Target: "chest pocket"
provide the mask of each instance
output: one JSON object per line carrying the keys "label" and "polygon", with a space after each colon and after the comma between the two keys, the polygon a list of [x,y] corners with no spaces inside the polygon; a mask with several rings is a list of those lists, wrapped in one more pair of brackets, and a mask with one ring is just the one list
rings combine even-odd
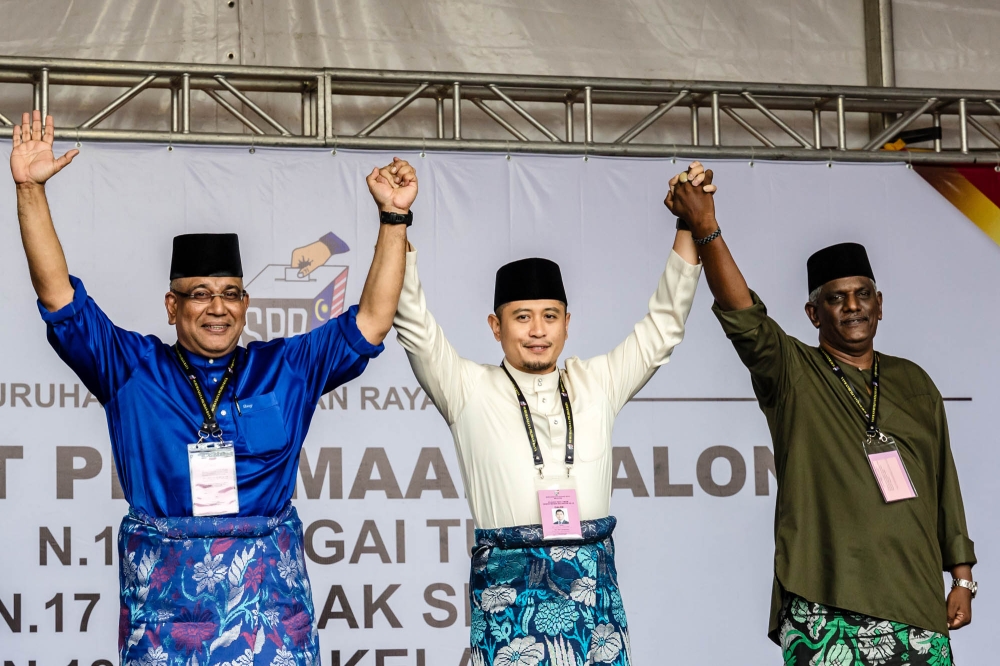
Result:
{"label": "chest pocket", "polygon": [[601,405],[591,405],[579,412],[573,410],[574,424],[575,456],[578,461],[585,462],[592,462],[600,459],[611,452],[610,444],[605,437],[602,418],[603,411]]}
{"label": "chest pocket", "polygon": [[240,430],[249,451],[253,455],[262,455],[275,453],[283,449],[287,444],[287,437],[284,426],[280,406],[274,392],[248,398],[244,398],[239,401],[239,415]]}

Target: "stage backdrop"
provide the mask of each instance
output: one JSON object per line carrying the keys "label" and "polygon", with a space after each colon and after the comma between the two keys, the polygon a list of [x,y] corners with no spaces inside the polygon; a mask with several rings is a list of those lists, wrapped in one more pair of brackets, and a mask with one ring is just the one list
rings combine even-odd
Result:
{"label": "stage backdrop", "polygon": [[[960,664],[989,664],[995,656],[993,630],[1000,618],[994,563],[999,538],[996,514],[998,367],[1000,248],[906,166],[744,163],[714,162],[721,226],[749,282],[788,332],[812,342],[816,335],[803,313],[808,253],[846,239],[867,244],[886,304],[877,349],[914,360],[929,372],[945,397],[971,531],[981,560],[974,624],[954,636]],[[118,325],[174,341],[163,308],[172,235],[196,231],[239,231],[251,303],[245,341],[298,333],[323,322],[359,298],[379,227],[364,178],[392,154],[86,144],[76,162],[49,184],[52,210],[72,271]],[[710,311],[712,299],[703,282],[689,320],[686,340],[617,421],[613,512],[619,517],[618,560],[636,664],[761,665],[779,663],[779,650],[765,638],[772,575],[773,459],[764,418],[753,401],[749,379]],[[305,526],[324,665],[460,666],[468,639],[466,589],[471,523],[449,430],[418,386],[393,335],[383,355],[357,380],[323,398],[306,443],[296,501]],[[403,154],[415,164],[421,186],[411,230],[430,307],[459,351],[468,358],[495,364],[502,355],[487,326],[495,269],[524,256],[548,256],[562,264],[573,320],[565,355],[592,356],[613,348],[642,316],[672,244],[674,221],[662,205],[667,179],[683,166],[670,160],[450,154]],[[103,410],[47,345],[18,237],[13,186],[0,186],[0,536],[0,658],[17,666],[88,666],[115,663],[118,620],[116,530],[127,505],[117,496]],[[294,251],[332,232],[346,243],[309,282],[282,282]]]}

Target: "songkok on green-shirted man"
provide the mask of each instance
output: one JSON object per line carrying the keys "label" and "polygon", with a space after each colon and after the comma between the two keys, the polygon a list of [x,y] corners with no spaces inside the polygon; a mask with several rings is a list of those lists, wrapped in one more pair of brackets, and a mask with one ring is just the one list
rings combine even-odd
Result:
{"label": "songkok on green-shirted man", "polygon": [[[843,366],[841,380],[823,350],[787,335],[771,317],[757,295],[752,293],[752,307],[728,312],[715,305],[714,311],[751,375],[753,388],[772,436],[777,483],[774,572],[769,637],[782,645],[785,659],[806,666],[800,655],[811,655],[810,663],[861,664],[951,664],[942,571],[977,561],[968,535],[957,473],[951,451],[943,398],[928,375],[912,361],[879,353],[877,429],[895,442],[917,497],[887,503],[874,475],[863,443],[869,422],[843,381],[851,385],[865,411],[871,411],[872,370]],[[819,251],[809,262],[809,292],[833,280],[860,276],[875,279],[862,245],[845,244]]]}

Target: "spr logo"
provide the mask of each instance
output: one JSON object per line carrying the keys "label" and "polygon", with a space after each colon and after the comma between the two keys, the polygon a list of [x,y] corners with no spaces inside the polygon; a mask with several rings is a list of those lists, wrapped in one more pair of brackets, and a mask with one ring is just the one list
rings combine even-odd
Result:
{"label": "spr logo", "polygon": [[289,264],[269,264],[247,283],[246,289],[252,295],[242,339],[244,345],[254,340],[266,341],[305,333],[340,315],[344,308],[349,267],[345,265],[327,265],[327,261],[335,255],[348,252],[349,248],[345,242],[331,232],[316,242],[294,250]]}

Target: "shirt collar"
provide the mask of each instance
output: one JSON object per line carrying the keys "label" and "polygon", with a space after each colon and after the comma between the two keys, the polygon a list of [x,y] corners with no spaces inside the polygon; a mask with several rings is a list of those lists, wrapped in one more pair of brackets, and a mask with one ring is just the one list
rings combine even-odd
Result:
{"label": "shirt collar", "polygon": [[513,376],[523,393],[530,394],[557,390],[559,381],[559,372],[555,369],[551,372],[541,375],[528,373],[515,369],[510,363],[506,362],[504,364],[509,372]]}
{"label": "shirt collar", "polygon": [[194,367],[207,371],[215,369],[225,369],[230,361],[233,353],[231,353],[223,357],[211,359],[192,352],[182,347],[182,350],[187,361]]}

